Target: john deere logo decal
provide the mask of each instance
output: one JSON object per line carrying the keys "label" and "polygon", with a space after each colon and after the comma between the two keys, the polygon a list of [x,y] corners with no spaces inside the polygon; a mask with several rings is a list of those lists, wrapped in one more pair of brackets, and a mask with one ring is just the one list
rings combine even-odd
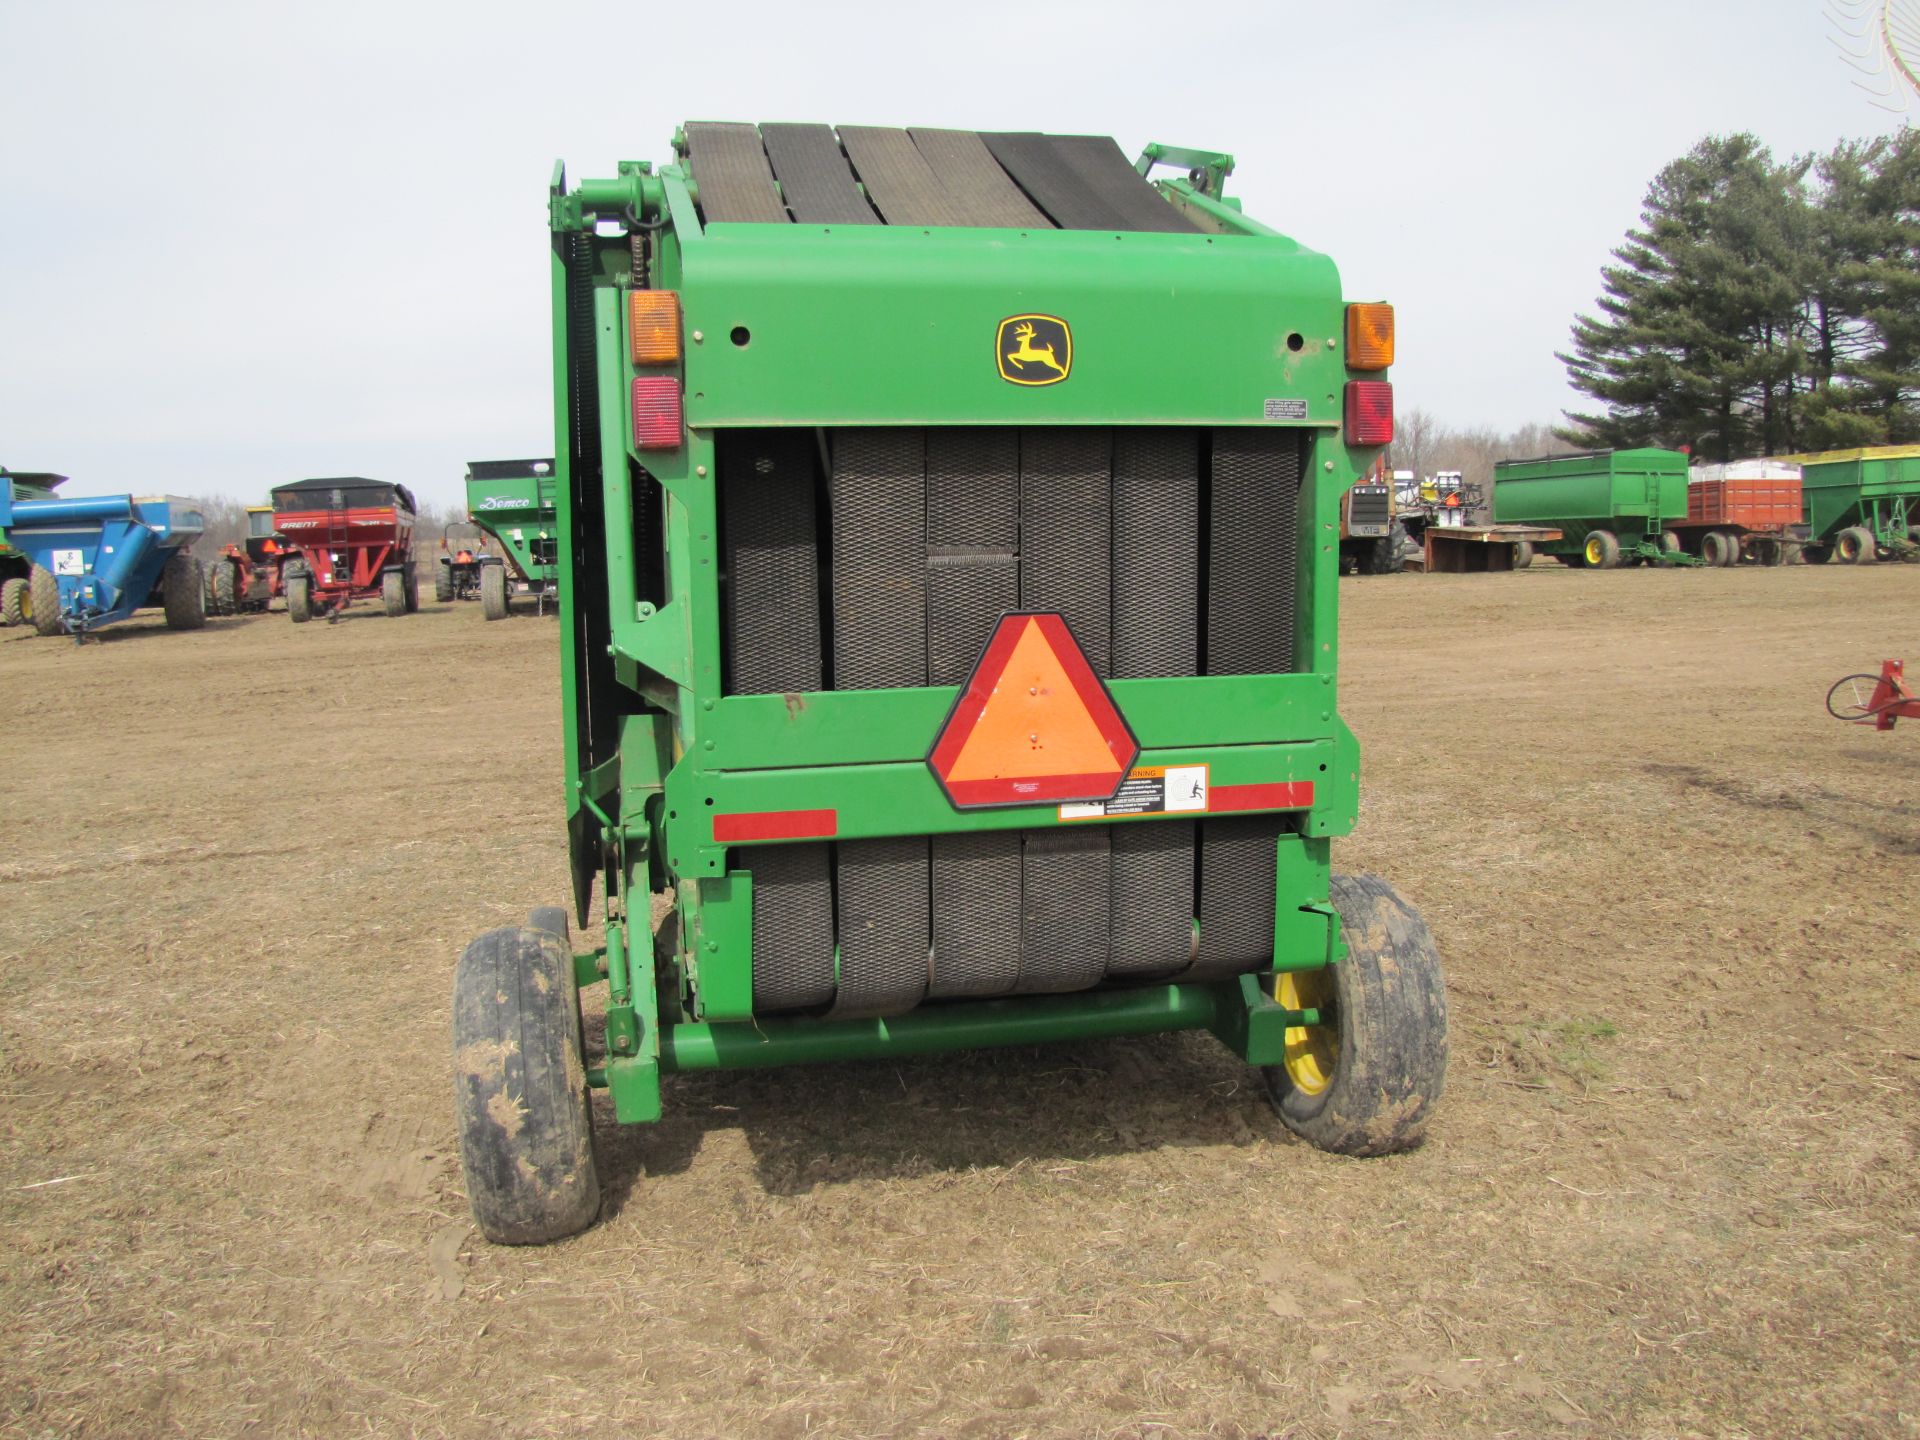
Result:
{"label": "john deere logo decal", "polygon": [[1057,317],[1035,314],[1012,316],[1000,323],[996,350],[999,372],[1002,378],[1017,385],[1040,386],[1057,383],[1067,378],[1072,364],[1072,337],[1067,323]]}

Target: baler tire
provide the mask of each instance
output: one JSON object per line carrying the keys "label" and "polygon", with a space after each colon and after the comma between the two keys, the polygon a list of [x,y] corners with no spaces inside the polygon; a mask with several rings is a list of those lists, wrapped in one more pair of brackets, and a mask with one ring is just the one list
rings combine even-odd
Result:
{"label": "baler tire", "polygon": [[480,581],[479,586],[484,618],[490,621],[507,618],[509,612],[506,585],[505,569],[503,565],[488,564],[480,567]]}
{"label": "baler tire", "polygon": [[18,626],[30,623],[31,618],[29,594],[30,586],[26,578],[16,577],[0,582],[0,626]]}
{"label": "baler tire", "polygon": [[389,570],[384,573],[382,579],[382,596],[384,612],[389,618],[396,618],[408,612],[404,592],[405,576],[399,571]]}
{"label": "baler tire", "polygon": [[454,585],[451,565],[447,560],[441,559],[436,566],[435,589],[435,598],[437,603],[448,603],[454,600]]}
{"label": "baler tire", "polygon": [[1595,529],[1588,532],[1582,543],[1581,554],[1587,568],[1608,570],[1618,568],[1621,563],[1621,551],[1618,539],[1613,532],[1603,529]]}
{"label": "baler tire", "polygon": [[[1448,1055],[1447,1009],[1441,965],[1432,937],[1420,914],[1377,876],[1333,876],[1331,894],[1349,956],[1326,970],[1282,974],[1275,989],[1282,1002],[1331,1010],[1331,1026],[1288,1030],[1289,1061],[1263,1069],[1270,1098],[1285,1126],[1322,1150],[1353,1156],[1376,1156],[1412,1149],[1423,1137],[1428,1118],[1443,1089]],[[1315,982],[1328,994],[1314,995]]]}
{"label": "baler tire", "polygon": [[197,559],[183,552],[176,552],[166,563],[161,576],[162,604],[167,628],[174,630],[195,630],[204,627],[207,618],[206,585],[202,566]]}
{"label": "baler tire", "polygon": [[513,927],[490,931],[471,942],[461,956],[454,981],[452,1039],[456,1124],[469,1205],[481,1233],[496,1244],[543,1244],[575,1234],[593,1222],[601,1203],[573,961],[568,943],[548,929]]}
{"label": "baler tire", "polygon": [[1824,564],[1831,558],[1832,550],[1830,546],[1817,544],[1807,544],[1802,546],[1800,551],[1802,563],[1811,565]]}
{"label": "baler tire", "polygon": [[34,564],[30,574],[28,601],[28,616],[38,635],[48,637],[64,633],[65,625],[61,607],[57,577],[44,567]]}
{"label": "baler tire", "polygon": [[311,577],[303,572],[287,576],[285,583],[288,613],[292,622],[296,624],[307,623],[312,617]]}
{"label": "baler tire", "polygon": [[1531,541],[1521,540],[1514,543],[1512,547],[1511,568],[1515,570],[1523,570],[1531,567],[1534,557],[1534,548]]}
{"label": "baler tire", "polygon": [[1877,542],[1872,532],[1863,527],[1849,527],[1840,532],[1835,541],[1835,553],[1842,562],[1857,565],[1871,564],[1877,562]]}

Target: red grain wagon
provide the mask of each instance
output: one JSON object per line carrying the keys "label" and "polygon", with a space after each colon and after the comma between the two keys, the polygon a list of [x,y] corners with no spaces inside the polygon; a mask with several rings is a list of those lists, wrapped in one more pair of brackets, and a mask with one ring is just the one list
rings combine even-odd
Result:
{"label": "red grain wagon", "polygon": [[1731,566],[1746,558],[1767,566],[1785,563],[1804,540],[1802,486],[1799,467],[1772,461],[1760,460],[1693,467],[1689,477],[1687,519],[1670,524],[1685,550],[1716,566]]}
{"label": "red grain wagon", "polygon": [[271,496],[279,533],[298,550],[298,559],[286,568],[285,579],[289,615],[300,624],[319,611],[332,621],[353,599],[381,597],[386,615],[395,616],[418,609],[412,550],[416,503],[406,486],[357,477],[307,479],[273,489]]}

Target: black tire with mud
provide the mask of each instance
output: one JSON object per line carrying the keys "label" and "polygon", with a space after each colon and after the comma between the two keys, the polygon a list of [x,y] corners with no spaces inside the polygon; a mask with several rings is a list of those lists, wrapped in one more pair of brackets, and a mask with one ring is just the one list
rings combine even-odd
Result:
{"label": "black tire with mud", "polygon": [[1582,543],[1582,558],[1588,568],[1609,569],[1618,568],[1621,563],[1621,548],[1617,537],[1612,531],[1604,529],[1590,530]]}
{"label": "black tire with mud", "polygon": [[25,577],[13,577],[0,583],[0,626],[12,627],[30,623],[30,583]]}
{"label": "black tire with mud", "polygon": [[28,616],[38,635],[48,638],[62,633],[66,629],[60,603],[58,581],[52,572],[41,566],[34,565],[30,573],[28,600]]}
{"label": "black tire with mud", "polygon": [[507,618],[509,612],[504,565],[488,563],[481,566],[479,586],[484,617],[489,621]]}
{"label": "black tire with mud", "polygon": [[470,1208],[481,1233],[496,1244],[541,1244],[586,1229],[598,1213],[600,1198],[572,957],[566,939],[543,924],[494,930],[475,939],[460,957],[453,989],[454,1092],[458,1137]]}
{"label": "black tire with mud", "polygon": [[434,588],[436,603],[448,603],[454,599],[454,584],[451,564],[443,558],[436,565]]}
{"label": "black tire with mud", "polygon": [[213,612],[220,615],[232,615],[238,613],[240,606],[240,584],[238,567],[230,560],[223,559],[215,562],[209,591],[214,601]]}
{"label": "black tire with mud", "polygon": [[305,571],[293,571],[285,576],[285,587],[289,617],[294,624],[301,624],[310,621],[313,614],[311,577]]}
{"label": "black tire with mud", "polygon": [[382,597],[384,612],[389,618],[396,618],[407,613],[405,593],[406,577],[399,570],[387,570],[382,577]]}
{"label": "black tire with mud", "polygon": [[1331,1082],[1316,1095],[1296,1088],[1284,1065],[1267,1067],[1263,1071],[1271,1100],[1287,1128],[1323,1150],[1354,1156],[1375,1156],[1407,1150],[1421,1142],[1432,1109],[1443,1091],[1448,1056],[1447,1009],[1440,959],[1430,933],[1419,913],[1378,876],[1333,876],[1331,894],[1349,956],[1332,968],[1331,1020],[1338,1038]]}
{"label": "black tire with mud", "polygon": [[1843,563],[1858,564],[1871,564],[1877,561],[1877,542],[1873,532],[1863,527],[1849,527],[1842,530],[1836,538],[1834,548],[1835,554]]}
{"label": "black tire with mud", "polygon": [[204,626],[207,618],[206,583],[200,561],[185,552],[176,552],[167,562],[162,572],[160,585],[165,622],[170,630],[196,630]]}

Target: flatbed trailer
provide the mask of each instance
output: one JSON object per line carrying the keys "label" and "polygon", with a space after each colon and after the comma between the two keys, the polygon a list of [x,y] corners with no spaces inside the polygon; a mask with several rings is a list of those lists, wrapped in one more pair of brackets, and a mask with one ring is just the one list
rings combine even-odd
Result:
{"label": "flatbed trailer", "polygon": [[1493,525],[1438,525],[1426,527],[1423,534],[1424,566],[1427,573],[1469,573],[1506,572],[1529,568],[1539,547],[1562,540],[1562,532],[1554,527],[1517,524]]}

